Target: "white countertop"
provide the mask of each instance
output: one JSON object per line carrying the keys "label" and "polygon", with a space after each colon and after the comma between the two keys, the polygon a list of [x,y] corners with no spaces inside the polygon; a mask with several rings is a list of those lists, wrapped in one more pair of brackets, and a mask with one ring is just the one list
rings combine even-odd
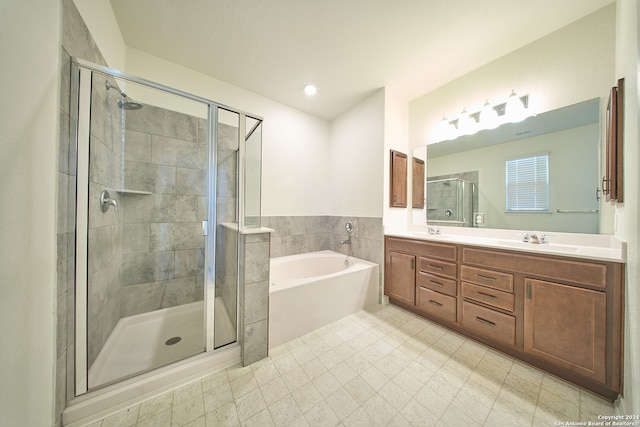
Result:
{"label": "white countertop", "polygon": [[545,244],[523,243],[525,231],[452,227],[437,227],[441,231],[439,235],[430,234],[428,229],[436,227],[413,226],[403,227],[385,226],[385,235],[417,239],[436,242],[460,244],[498,249],[505,249],[534,254],[546,254],[585,259],[624,263],[626,259],[626,243],[610,235],[585,234],[529,231],[528,234],[546,235],[549,243]]}

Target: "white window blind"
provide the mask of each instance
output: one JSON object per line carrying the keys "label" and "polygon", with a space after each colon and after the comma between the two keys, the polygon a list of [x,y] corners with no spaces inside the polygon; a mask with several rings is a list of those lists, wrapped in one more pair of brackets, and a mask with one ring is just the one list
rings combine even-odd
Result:
{"label": "white window blind", "polygon": [[548,164],[548,153],[539,155],[508,160],[506,162],[506,207],[507,211],[548,211],[549,207]]}

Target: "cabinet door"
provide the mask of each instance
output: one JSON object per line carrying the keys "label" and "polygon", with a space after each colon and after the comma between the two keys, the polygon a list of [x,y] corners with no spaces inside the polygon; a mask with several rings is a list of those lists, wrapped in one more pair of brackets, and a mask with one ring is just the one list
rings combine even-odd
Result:
{"label": "cabinet door", "polygon": [[524,330],[524,351],[561,367],[603,383],[606,379],[606,294],[602,292],[537,280],[525,279]]}
{"label": "cabinet door", "polygon": [[414,157],[412,165],[412,208],[423,209],[424,207],[425,170],[425,162],[422,160]]}
{"label": "cabinet door", "polygon": [[389,297],[410,305],[415,305],[415,256],[401,253],[392,252],[388,252],[386,265],[388,282],[386,288],[386,292]]}
{"label": "cabinet door", "polygon": [[391,149],[390,158],[390,177],[391,181],[390,186],[390,207],[407,207],[407,184],[408,162],[406,154]]}

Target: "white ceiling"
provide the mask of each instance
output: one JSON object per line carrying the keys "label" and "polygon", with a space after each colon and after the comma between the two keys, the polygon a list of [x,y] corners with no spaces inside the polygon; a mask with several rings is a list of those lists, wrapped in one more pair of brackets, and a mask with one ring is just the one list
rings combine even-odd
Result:
{"label": "white ceiling", "polygon": [[[377,89],[387,86],[407,100],[414,99],[444,84],[601,8],[615,0],[288,0],[110,0],[125,42],[129,46],[326,119],[333,119]],[[302,91],[306,83],[314,83],[318,88],[318,95],[310,99]]]}

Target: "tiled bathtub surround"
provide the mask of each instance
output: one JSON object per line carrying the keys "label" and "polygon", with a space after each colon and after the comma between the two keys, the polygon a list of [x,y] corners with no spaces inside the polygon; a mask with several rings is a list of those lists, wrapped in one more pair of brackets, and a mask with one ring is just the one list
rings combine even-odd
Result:
{"label": "tiled bathtub surround", "polygon": [[[366,217],[320,216],[268,216],[262,218],[262,225],[275,230],[271,239],[271,257],[278,257],[330,249],[336,252],[343,253],[381,265],[383,260],[383,241],[382,218]],[[351,235],[351,245],[342,245],[339,241],[347,239],[348,235],[345,229],[346,221],[352,221],[355,229]]]}
{"label": "tiled bathtub surround", "polygon": [[[330,250],[379,264],[379,283],[383,283],[384,266],[383,249],[383,235],[382,218],[372,217],[323,216],[264,216],[262,220],[262,226],[273,229],[270,248],[271,257],[278,257],[325,250]],[[351,245],[343,245],[340,241],[349,238],[345,228],[346,221],[352,221],[355,229],[351,234]]]}

